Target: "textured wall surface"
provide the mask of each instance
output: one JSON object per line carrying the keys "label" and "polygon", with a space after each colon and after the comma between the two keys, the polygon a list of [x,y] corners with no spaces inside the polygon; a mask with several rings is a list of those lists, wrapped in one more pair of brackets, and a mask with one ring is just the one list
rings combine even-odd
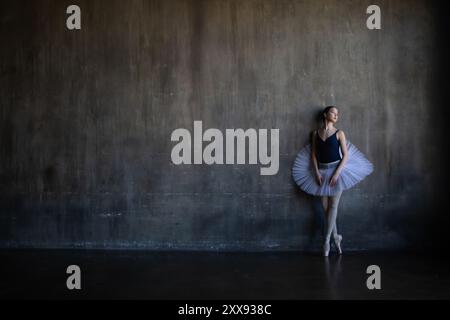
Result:
{"label": "textured wall surface", "polygon": [[[377,1],[382,10],[382,30],[367,30],[366,9],[372,1],[322,1],[228,0],[183,1],[109,0],[75,1],[82,9],[82,30],[73,32],[66,29],[66,8],[73,2],[64,0],[6,1],[0,2],[0,189],[0,247],[72,247],[218,250],[306,250],[320,246],[320,212],[315,201],[298,190],[291,178],[291,167],[296,154],[308,141],[309,134],[315,127],[316,112],[330,103],[340,107],[340,121],[338,125],[375,166],[375,173],[342,196],[338,221],[347,249],[373,249],[406,247],[420,243],[430,245],[430,238],[441,218],[435,207],[441,201],[442,161],[437,155],[442,140],[437,81],[442,76],[440,68],[439,10],[432,1],[419,0]],[[203,165],[177,166],[171,163],[171,134],[177,127],[192,130],[194,120],[202,120],[204,128],[280,129],[280,169],[276,176],[260,176],[258,165]]]}

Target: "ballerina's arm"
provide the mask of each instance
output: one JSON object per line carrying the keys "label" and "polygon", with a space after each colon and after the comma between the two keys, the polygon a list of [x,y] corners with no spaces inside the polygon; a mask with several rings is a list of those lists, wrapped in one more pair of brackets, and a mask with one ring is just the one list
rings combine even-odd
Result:
{"label": "ballerina's arm", "polygon": [[348,160],[348,153],[346,139],[345,133],[341,130],[337,133],[339,140],[343,157],[333,176],[332,181],[335,175],[337,181],[337,178],[340,174],[345,165]]}

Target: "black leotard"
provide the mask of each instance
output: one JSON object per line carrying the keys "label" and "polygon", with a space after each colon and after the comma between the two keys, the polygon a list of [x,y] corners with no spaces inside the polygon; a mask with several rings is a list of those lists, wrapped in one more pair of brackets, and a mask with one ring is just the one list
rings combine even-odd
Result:
{"label": "black leotard", "polygon": [[318,160],[318,162],[323,163],[328,163],[337,161],[342,159],[340,152],[340,145],[336,135],[339,130],[338,128],[335,133],[329,137],[324,141],[319,136],[318,132],[316,132],[316,138],[317,136],[316,143],[316,153]]}

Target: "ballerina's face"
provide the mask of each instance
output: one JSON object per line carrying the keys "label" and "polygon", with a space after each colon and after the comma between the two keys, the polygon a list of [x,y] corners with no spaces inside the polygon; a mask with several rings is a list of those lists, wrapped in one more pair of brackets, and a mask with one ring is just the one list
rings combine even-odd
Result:
{"label": "ballerina's face", "polygon": [[338,109],[336,108],[332,108],[324,115],[326,116],[326,120],[332,122],[332,123],[336,123],[338,120]]}

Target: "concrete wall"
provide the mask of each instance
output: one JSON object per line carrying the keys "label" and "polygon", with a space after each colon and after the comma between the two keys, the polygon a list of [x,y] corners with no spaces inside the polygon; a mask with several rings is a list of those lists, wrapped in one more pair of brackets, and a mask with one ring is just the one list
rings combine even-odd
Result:
{"label": "concrete wall", "polygon": [[[296,154],[307,142],[317,111],[329,104],[339,105],[341,117],[338,125],[375,166],[375,172],[358,186],[344,193],[340,206],[339,226],[347,249],[399,248],[419,244],[432,245],[430,236],[445,218],[434,209],[443,198],[439,186],[444,184],[442,172],[443,160],[437,156],[442,140],[437,81],[440,76],[439,10],[434,2],[417,0],[377,1],[382,10],[382,30],[376,31],[366,29],[366,9],[373,1],[330,1],[220,0],[196,1],[94,0],[74,1],[82,8],[82,31],[66,30],[66,8],[73,0],[0,1],[0,180],[0,247],[58,247],[226,250],[306,250],[320,248],[320,213],[314,200],[298,190],[291,178],[291,167]],[[276,176],[261,176],[257,165],[209,165],[176,166],[171,163],[171,132],[178,128],[192,129],[194,120],[202,120],[204,128],[280,129],[280,170]]]}

